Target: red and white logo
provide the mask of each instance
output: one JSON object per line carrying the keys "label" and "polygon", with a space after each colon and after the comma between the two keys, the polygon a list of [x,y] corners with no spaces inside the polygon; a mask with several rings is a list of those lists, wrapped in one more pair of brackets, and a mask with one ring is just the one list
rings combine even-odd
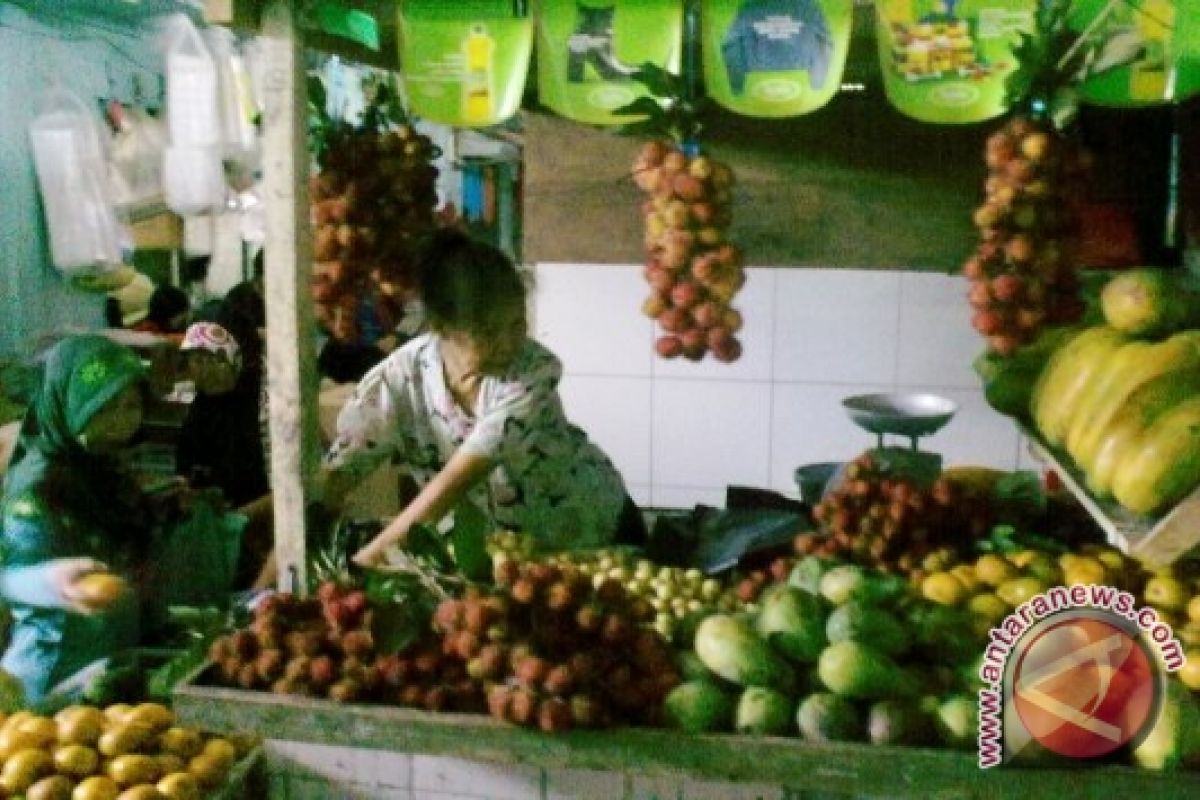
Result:
{"label": "red and white logo", "polygon": [[1090,758],[1105,755],[1136,739],[1157,719],[1161,697],[1161,677],[1155,660],[1141,636],[1116,615],[1091,609],[1058,614],[1032,629],[1015,647],[1009,682],[1012,704],[1031,738],[1055,753],[1074,758]]}

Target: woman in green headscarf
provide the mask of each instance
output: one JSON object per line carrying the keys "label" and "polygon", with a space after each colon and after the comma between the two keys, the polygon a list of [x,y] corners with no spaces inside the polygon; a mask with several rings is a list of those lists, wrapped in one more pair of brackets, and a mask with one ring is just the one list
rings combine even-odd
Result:
{"label": "woman in green headscarf", "polygon": [[144,495],[113,457],[113,452],[132,439],[141,424],[144,383],[143,365],[132,351],[100,336],[79,336],[61,341],[48,354],[42,386],[26,414],[5,482],[0,512],[3,528],[0,538],[0,591],[12,605],[13,623],[11,639],[0,665],[23,682],[29,701],[36,701],[57,683],[91,662],[138,643],[140,606],[130,592],[107,608],[89,607],[74,586],[80,575],[102,567],[129,574],[136,554],[149,551],[150,517]]}

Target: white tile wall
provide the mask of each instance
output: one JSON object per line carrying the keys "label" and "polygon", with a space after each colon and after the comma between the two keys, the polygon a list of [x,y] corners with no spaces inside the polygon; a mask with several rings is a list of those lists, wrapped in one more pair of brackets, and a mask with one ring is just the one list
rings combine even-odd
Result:
{"label": "white tile wall", "polygon": [[900,287],[897,382],[900,386],[919,385],[977,388],[980,381],[971,368],[972,361],[983,349],[983,340],[970,325],[971,310],[966,300],[966,282],[961,276],[923,273],[904,273],[901,278]]}
{"label": "white tile wall", "polygon": [[639,266],[544,264],[537,266],[534,311],[538,336],[564,363],[563,399],[568,415],[606,449],[622,471],[637,503],[668,507],[723,504],[727,484],[764,486],[796,496],[793,469],[804,463],[845,460],[874,445],[874,437],[852,425],[841,408],[842,398],[855,394],[906,389],[934,392],[959,402],[961,411],[942,433],[922,443],[945,456],[947,463],[975,463],[1007,468],[1036,468],[1024,454],[1012,422],[988,409],[970,364],[982,348],[982,339],[970,328],[964,281],[958,276],[912,272],[800,268],[748,270],[748,281],[734,302],[745,318],[743,358],[733,364],[659,359],[653,352],[654,324],[639,313],[647,291]]}
{"label": "white tile wall", "polygon": [[[770,431],[770,384],[765,382],[665,379],[655,379],[652,416],[652,481],[656,485],[710,486],[726,483],[760,486],[767,484]],[[723,481],[713,481],[718,474]]]}
{"label": "white tile wall", "polygon": [[568,418],[583,429],[620,467],[627,484],[647,485],[651,484],[651,448],[652,380],[648,377],[624,377],[570,374],[560,382],[560,395]]}
{"label": "white tile wall", "polygon": [[567,265],[541,264],[536,272],[534,325],[537,339],[557,354],[569,372],[588,375],[647,376],[651,375],[653,322],[641,313],[641,306],[649,290],[642,277],[640,266],[585,265]]}
{"label": "white tile wall", "polygon": [[891,383],[895,380],[899,322],[900,274],[893,271],[795,269],[781,269],[777,271],[775,300],[776,318],[773,379],[779,381],[799,381],[815,383]]}

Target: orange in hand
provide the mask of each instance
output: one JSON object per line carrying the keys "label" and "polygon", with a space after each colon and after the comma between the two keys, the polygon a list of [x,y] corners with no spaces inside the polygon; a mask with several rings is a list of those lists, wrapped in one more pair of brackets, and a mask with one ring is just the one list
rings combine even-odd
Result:
{"label": "orange in hand", "polygon": [[111,573],[105,572],[92,572],[75,581],[72,587],[72,593],[77,601],[87,606],[95,608],[106,608],[117,602],[129,589],[128,583],[123,579]]}

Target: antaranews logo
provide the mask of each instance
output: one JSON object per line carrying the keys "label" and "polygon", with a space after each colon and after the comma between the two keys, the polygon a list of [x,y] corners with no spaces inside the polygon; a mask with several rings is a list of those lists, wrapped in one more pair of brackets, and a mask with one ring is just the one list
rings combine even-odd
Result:
{"label": "antaranews logo", "polygon": [[1052,588],[1016,608],[998,627],[992,629],[979,674],[985,685],[979,696],[979,765],[984,769],[1012,760],[1033,744],[1063,756],[1085,759],[1105,755],[1129,743],[1136,745],[1153,726],[1160,713],[1166,674],[1185,665],[1182,647],[1152,607],[1137,608],[1134,596],[1127,592],[1099,584]]}

